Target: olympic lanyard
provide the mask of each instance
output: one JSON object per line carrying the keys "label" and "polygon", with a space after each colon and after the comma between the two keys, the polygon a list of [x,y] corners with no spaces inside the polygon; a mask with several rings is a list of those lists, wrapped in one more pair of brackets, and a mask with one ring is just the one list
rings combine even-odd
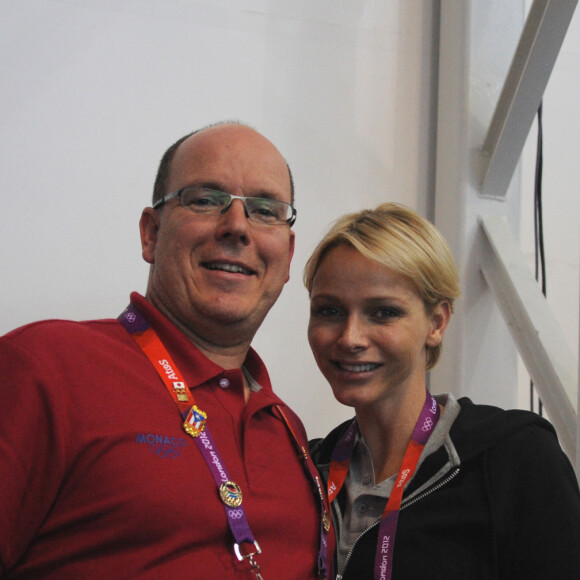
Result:
{"label": "olympic lanyard", "polygon": [[[434,398],[427,391],[425,402],[412,434],[411,440],[406,451],[392,491],[380,521],[375,559],[374,580],[390,580],[392,576],[392,571],[395,537],[405,482],[410,479],[415,471],[422,451],[439,419],[440,413],[439,406]],[[343,436],[334,449],[330,466],[328,484],[328,495],[330,502],[334,500],[342,488],[348,472],[358,426],[355,418]]]}
{"label": "olympic lanyard", "polygon": [[318,557],[318,566],[320,579],[333,578],[334,541],[329,542],[329,533],[331,530],[331,525],[330,504],[323,490],[317,469],[306,447],[301,446],[298,438],[293,429],[291,424],[280,405],[276,405],[276,408],[283,418],[291,434],[296,445],[302,454],[308,472],[316,488],[320,502],[322,515],[320,526],[320,547]]}
{"label": "olympic lanyard", "polygon": [[[155,368],[177,406],[184,421],[183,428],[194,440],[212,474],[224,507],[229,526],[235,540],[234,551],[238,560],[247,559],[257,580],[263,580],[259,566],[253,557],[262,552],[253,535],[249,526],[242,503],[242,492],[238,484],[230,479],[224,462],[206,423],[207,414],[196,406],[195,400],[183,377],[157,334],[144,317],[134,305],[130,304],[118,318],[120,322],[138,344]],[[280,405],[276,406],[303,457],[309,474],[318,492],[321,505],[320,548],[318,558],[319,575],[323,578],[328,578],[328,553],[330,546],[327,538],[330,528],[330,509],[313,462],[306,448],[302,446]],[[244,543],[253,544],[254,551],[243,555],[239,546]]]}

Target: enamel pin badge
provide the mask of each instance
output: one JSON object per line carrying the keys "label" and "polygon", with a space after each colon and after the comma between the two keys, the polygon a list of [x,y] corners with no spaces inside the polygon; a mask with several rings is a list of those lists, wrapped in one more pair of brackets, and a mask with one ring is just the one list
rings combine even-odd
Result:
{"label": "enamel pin badge", "polygon": [[222,501],[226,506],[231,507],[237,507],[241,505],[242,501],[242,493],[241,489],[238,484],[232,481],[228,481],[221,484],[219,489],[220,497]]}
{"label": "enamel pin badge", "polygon": [[205,428],[206,418],[207,420],[207,414],[201,410],[195,405],[193,405],[190,410],[186,419],[183,426],[186,432],[193,437],[198,437]]}

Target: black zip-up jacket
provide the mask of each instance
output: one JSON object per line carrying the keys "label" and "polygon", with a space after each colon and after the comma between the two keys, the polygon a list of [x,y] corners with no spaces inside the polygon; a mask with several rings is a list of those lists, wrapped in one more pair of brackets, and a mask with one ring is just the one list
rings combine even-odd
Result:
{"label": "black zip-up jacket", "polygon": [[[467,397],[459,400],[461,409],[451,428],[445,444],[423,460],[414,477],[406,486],[396,534],[392,580],[580,580],[580,496],[577,479],[569,461],[560,448],[554,429],[547,421],[532,413],[524,411],[505,411],[495,407],[474,404]],[[378,522],[360,536],[350,551],[342,580],[373,580]],[[347,421],[336,428],[325,438],[311,441],[312,456],[326,479],[332,450],[351,422]],[[452,443],[461,461],[451,461],[447,448]],[[333,503],[333,509],[340,509],[342,491]],[[426,489],[413,497],[414,491],[427,485]]]}

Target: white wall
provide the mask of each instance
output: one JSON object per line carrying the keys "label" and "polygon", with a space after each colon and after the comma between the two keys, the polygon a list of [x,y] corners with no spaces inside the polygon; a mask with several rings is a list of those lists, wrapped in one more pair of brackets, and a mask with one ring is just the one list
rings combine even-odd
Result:
{"label": "white wall", "polygon": [[254,343],[271,370],[276,391],[302,416],[311,436],[321,435],[352,412],[335,403],[325,382],[318,373],[306,343],[308,305],[300,274],[308,255],[332,219],[341,214],[388,200],[405,202],[428,216],[433,208],[428,192],[432,182],[434,137],[431,116],[434,90],[432,36],[436,3],[389,0],[210,0],[193,2],[185,0],[7,0],[0,3],[1,145],[2,227],[0,231],[1,333],[36,319],[115,317],[126,305],[130,290],[145,291],[147,268],[141,257],[137,223],[142,208],[148,204],[158,160],[167,146],[186,132],[214,121],[235,118],[251,124],[275,142],[292,166],[297,188],[297,246],[290,283]]}
{"label": "white wall", "polygon": [[[476,400],[505,407],[528,407],[529,378],[523,377],[518,394],[517,353],[512,339],[480,271],[482,241],[478,234],[477,217],[484,215],[503,215],[518,236],[521,227],[523,247],[528,254],[533,250],[533,162],[529,143],[520,171],[516,171],[505,200],[484,199],[479,194],[480,185],[474,178],[474,170],[498,98],[524,23],[525,11],[532,2],[505,2],[501,0],[443,0],[441,4],[442,37],[441,48],[437,167],[436,222],[448,238],[457,260],[462,278],[463,295],[446,338],[443,359],[430,377],[433,390],[452,390],[472,397]],[[546,147],[544,188],[547,242],[549,269],[549,299],[562,324],[566,326],[573,351],[577,352],[578,316],[578,215],[576,146],[578,122],[577,103],[580,86],[578,38],[580,17],[576,14],[557,62],[544,99],[544,118]],[[553,137],[548,146],[548,133]]]}
{"label": "white wall", "polygon": [[[547,264],[547,300],[574,354],[578,354],[580,266],[580,136],[580,8],[577,7],[544,95],[543,104],[543,137],[544,145],[543,194],[545,251]],[[520,239],[524,253],[529,259],[530,266],[534,272],[534,186],[537,127],[535,123],[530,132],[522,158],[521,171],[522,178]],[[523,369],[520,384],[520,400],[526,405],[529,399],[529,378]],[[527,6],[532,0],[526,0]]]}
{"label": "white wall", "polygon": [[455,313],[445,338],[442,360],[431,374],[431,389],[435,392],[453,391],[457,395],[467,396],[478,402],[513,408],[517,402],[517,351],[493,297],[482,275],[480,266],[484,250],[478,220],[482,215],[503,215],[517,232],[519,213],[519,176],[513,178],[505,202],[481,197],[476,171],[487,129],[489,125],[523,27],[524,17],[523,1],[485,0],[441,0],[441,32],[439,74],[435,223],[446,237],[454,254],[462,282],[462,295],[456,304]]}
{"label": "white wall", "polygon": [[[292,166],[297,186],[297,246],[291,281],[254,342],[269,366],[277,392],[299,412],[312,436],[321,435],[351,412],[335,403],[311,356],[306,341],[308,301],[300,279],[308,255],[332,219],[345,212],[389,200],[404,202],[433,218],[433,187],[437,74],[438,2],[413,2],[393,0],[123,0],[7,0],[0,3],[1,145],[2,227],[0,231],[0,333],[34,320],[53,317],[79,319],[115,316],[126,304],[130,290],[144,291],[148,267],[141,259],[137,224],[141,210],[148,203],[158,160],[167,146],[184,133],[213,121],[235,118],[250,123],[277,144]],[[573,349],[577,353],[578,327],[580,165],[577,161],[580,93],[580,17],[577,10],[544,98],[545,161],[544,198],[549,300]],[[532,256],[533,129],[522,163],[521,241],[525,252]],[[491,50],[515,31],[492,26],[488,43],[482,41],[477,50]],[[444,356],[449,360],[455,353],[447,347]],[[506,69],[510,59],[496,65]],[[460,384],[447,387],[460,392]]]}

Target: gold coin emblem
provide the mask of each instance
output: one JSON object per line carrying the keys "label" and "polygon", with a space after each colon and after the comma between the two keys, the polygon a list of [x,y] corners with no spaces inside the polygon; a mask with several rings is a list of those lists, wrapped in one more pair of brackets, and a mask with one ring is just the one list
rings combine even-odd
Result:
{"label": "gold coin emblem", "polygon": [[239,507],[242,503],[242,493],[241,489],[237,483],[230,481],[228,481],[221,484],[219,490],[221,500],[226,506],[231,507]]}

